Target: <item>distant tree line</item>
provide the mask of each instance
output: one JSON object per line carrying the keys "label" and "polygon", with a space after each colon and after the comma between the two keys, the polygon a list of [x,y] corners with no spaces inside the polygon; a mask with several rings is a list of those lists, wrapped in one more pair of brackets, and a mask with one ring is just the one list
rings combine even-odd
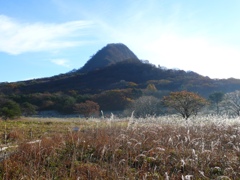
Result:
{"label": "distant tree line", "polygon": [[174,92],[164,91],[160,91],[154,86],[156,85],[149,83],[145,89],[137,89],[133,88],[121,89],[107,90],[97,94],[80,94],[76,91],[72,90],[67,93],[60,92],[54,93],[44,92],[46,93],[22,94],[0,95],[0,116],[3,119],[10,119],[21,116],[31,116],[43,111],[55,111],[61,114],[77,114],[86,117],[93,116],[98,116],[100,111],[108,111],[110,112],[119,111],[126,115],[129,115],[134,112],[135,117],[157,116],[165,114],[170,114],[177,113],[186,119],[197,114],[205,107],[205,111],[212,114],[230,114],[240,116],[240,91],[236,91],[225,94],[217,91],[212,93],[206,98],[203,97],[196,93],[188,91],[178,91]]}

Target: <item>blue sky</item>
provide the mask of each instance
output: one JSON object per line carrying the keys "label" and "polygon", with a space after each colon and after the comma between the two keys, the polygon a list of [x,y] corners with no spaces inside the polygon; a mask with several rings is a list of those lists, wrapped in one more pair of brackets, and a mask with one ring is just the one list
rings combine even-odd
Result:
{"label": "blue sky", "polygon": [[43,77],[47,77],[67,72],[73,69],[82,67],[91,56],[108,43],[123,43],[129,47],[140,59],[147,60],[154,64],[170,68],[182,69],[187,71],[191,70],[203,75],[213,78],[228,78],[232,77],[240,79],[240,72],[238,62],[240,59],[240,0],[133,0],[93,0],[89,1],[79,0],[7,0],[0,0],[0,82],[8,82],[24,80]]}

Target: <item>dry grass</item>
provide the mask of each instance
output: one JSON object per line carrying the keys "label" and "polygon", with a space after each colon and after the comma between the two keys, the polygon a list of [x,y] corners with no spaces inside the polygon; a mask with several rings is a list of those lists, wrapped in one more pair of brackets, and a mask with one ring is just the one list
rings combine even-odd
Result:
{"label": "dry grass", "polygon": [[[240,134],[239,119],[230,119],[223,117],[202,117],[191,120],[187,122],[177,117],[164,117],[156,118],[150,117],[146,119],[117,120],[119,119],[105,120],[100,120],[94,119],[86,121],[77,119],[61,120],[62,121],[51,119],[46,120],[36,119],[32,120],[30,119],[11,122],[2,122],[1,133],[8,135],[7,143],[10,145],[17,144],[19,145],[12,154],[0,163],[0,175],[2,179],[187,179],[212,179],[223,178],[239,179],[240,175]],[[78,127],[79,131],[72,131],[72,127]],[[2,144],[6,143],[3,136],[2,140]],[[41,141],[32,141],[37,139]]]}

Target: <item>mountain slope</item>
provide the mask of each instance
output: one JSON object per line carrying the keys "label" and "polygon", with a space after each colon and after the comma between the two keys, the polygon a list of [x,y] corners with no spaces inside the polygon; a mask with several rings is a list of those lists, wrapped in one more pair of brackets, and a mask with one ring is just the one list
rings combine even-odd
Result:
{"label": "mountain slope", "polygon": [[0,94],[26,94],[48,92],[52,93],[55,92],[68,92],[73,90],[80,94],[93,94],[100,93],[106,90],[115,89],[133,88],[136,89],[145,89],[148,84],[154,84],[158,90],[175,91],[186,90],[196,92],[207,97],[211,93],[215,91],[229,92],[240,89],[240,80],[236,79],[221,79],[217,80],[202,76],[193,72],[186,72],[181,70],[177,70],[158,68],[151,64],[142,63],[124,44],[111,44],[98,51],[94,57],[90,59],[82,69],[68,73],[46,78],[25,81],[13,83],[4,83],[0,84]]}
{"label": "mountain slope", "polygon": [[95,70],[103,68],[128,59],[135,59],[133,60],[139,61],[136,55],[125,45],[120,43],[115,43],[117,44],[109,44],[100,50],[89,60],[87,62],[79,71],[79,72],[84,73]]}
{"label": "mountain slope", "polygon": [[[164,69],[158,68],[150,64],[145,64],[141,62],[126,60],[101,69],[96,71],[91,71],[87,73],[80,73],[64,74],[57,76],[21,82],[13,84],[12,83],[0,85],[0,92],[7,94],[11,93],[24,94],[39,93],[48,92],[52,93],[57,92],[68,92],[73,90],[78,92],[80,94],[96,94],[106,90],[115,89],[131,88],[140,89],[145,89],[148,84],[154,84],[158,90],[175,91],[186,90],[196,92],[207,97],[211,93],[215,91],[229,92],[240,89],[240,80],[233,79],[221,80],[215,80],[205,77],[193,72],[187,72],[180,70]],[[135,86],[129,86],[129,84],[135,84]],[[123,81],[125,85],[122,87]],[[122,86],[115,86],[120,84]]]}

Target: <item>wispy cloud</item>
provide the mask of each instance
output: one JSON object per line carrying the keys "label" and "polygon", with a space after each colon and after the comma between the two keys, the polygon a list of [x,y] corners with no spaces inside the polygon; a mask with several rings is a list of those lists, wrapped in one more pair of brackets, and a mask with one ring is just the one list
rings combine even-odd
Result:
{"label": "wispy cloud", "polygon": [[69,60],[65,59],[52,59],[51,62],[57,65],[69,68],[70,67]]}
{"label": "wispy cloud", "polygon": [[84,36],[84,29],[88,28],[93,24],[88,21],[72,21],[64,23],[32,23],[25,23],[19,22],[9,17],[4,15],[0,15],[0,51],[15,55],[27,52],[50,51],[64,48],[78,46],[84,42],[80,40],[73,40],[73,36],[74,37]]}

